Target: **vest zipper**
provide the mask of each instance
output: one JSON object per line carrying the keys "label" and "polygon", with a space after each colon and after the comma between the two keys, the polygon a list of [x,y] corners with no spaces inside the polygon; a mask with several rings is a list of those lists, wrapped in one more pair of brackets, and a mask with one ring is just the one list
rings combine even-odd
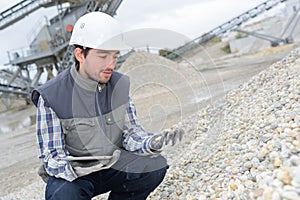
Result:
{"label": "vest zipper", "polygon": [[97,87],[98,85],[98,91],[101,93],[103,90],[105,86],[104,84],[98,83]]}
{"label": "vest zipper", "polygon": [[[103,115],[100,108],[99,101],[98,93],[96,93],[96,107],[97,111],[99,114],[101,126],[100,128],[102,128],[103,133],[106,134],[106,129],[105,127]],[[99,83],[98,85],[98,91],[99,89]],[[98,92],[101,92],[102,90],[102,89],[101,87],[101,91]]]}

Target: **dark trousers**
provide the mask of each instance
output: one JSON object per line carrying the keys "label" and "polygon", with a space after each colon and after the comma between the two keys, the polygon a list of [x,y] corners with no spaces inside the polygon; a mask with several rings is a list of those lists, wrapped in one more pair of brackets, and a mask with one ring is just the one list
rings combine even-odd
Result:
{"label": "dark trousers", "polygon": [[[166,173],[168,167],[166,163],[162,164],[165,160],[160,158],[158,162],[157,159],[153,159],[148,157],[138,157],[138,159],[134,159],[129,162],[128,158],[125,159],[127,163],[118,162],[117,167],[99,171],[79,178],[71,182],[69,182],[63,179],[53,177],[49,177],[46,188],[46,200],[89,200],[93,197],[110,191],[109,200],[144,200],[162,181]],[[138,171],[132,172],[127,170],[129,165],[131,171],[134,167]],[[154,163],[158,163],[155,168],[148,166]]]}

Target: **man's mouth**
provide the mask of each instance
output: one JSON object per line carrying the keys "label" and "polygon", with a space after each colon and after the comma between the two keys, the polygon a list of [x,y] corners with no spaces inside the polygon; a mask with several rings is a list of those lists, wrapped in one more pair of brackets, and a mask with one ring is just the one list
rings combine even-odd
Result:
{"label": "man's mouth", "polygon": [[105,71],[103,71],[103,74],[106,76],[110,76],[111,75],[113,71],[109,70]]}

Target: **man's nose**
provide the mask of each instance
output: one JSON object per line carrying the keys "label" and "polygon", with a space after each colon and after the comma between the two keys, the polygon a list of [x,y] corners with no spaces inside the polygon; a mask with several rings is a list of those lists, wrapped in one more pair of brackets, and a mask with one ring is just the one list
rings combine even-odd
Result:
{"label": "man's nose", "polygon": [[108,62],[108,63],[106,68],[110,69],[114,69],[116,64],[116,59],[114,58],[112,59]]}

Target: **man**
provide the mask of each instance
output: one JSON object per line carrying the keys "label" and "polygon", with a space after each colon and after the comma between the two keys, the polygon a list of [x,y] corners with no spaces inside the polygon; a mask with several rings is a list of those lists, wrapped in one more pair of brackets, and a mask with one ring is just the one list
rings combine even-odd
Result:
{"label": "man", "polygon": [[122,33],[118,22],[107,14],[99,12],[91,12],[79,18],[74,27],[70,41],[70,45],[74,45],[75,65],[59,74],[55,78],[32,91],[32,101],[37,107],[37,137],[39,148],[39,158],[43,160],[43,167],[39,170],[40,174],[47,183],[45,199],[62,200],[90,199],[95,196],[110,191],[109,199],[145,199],[160,184],[164,177],[168,166],[165,159],[159,154],[162,150],[165,144],[171,143],[173,145],[182,138],[183,130],[178,129],[174,131],[157,134],[148,134],[137,121],[136,117],[135,108],[129,96],[129,78],[114,71],[119,51],[127,48],[123,41]]}

